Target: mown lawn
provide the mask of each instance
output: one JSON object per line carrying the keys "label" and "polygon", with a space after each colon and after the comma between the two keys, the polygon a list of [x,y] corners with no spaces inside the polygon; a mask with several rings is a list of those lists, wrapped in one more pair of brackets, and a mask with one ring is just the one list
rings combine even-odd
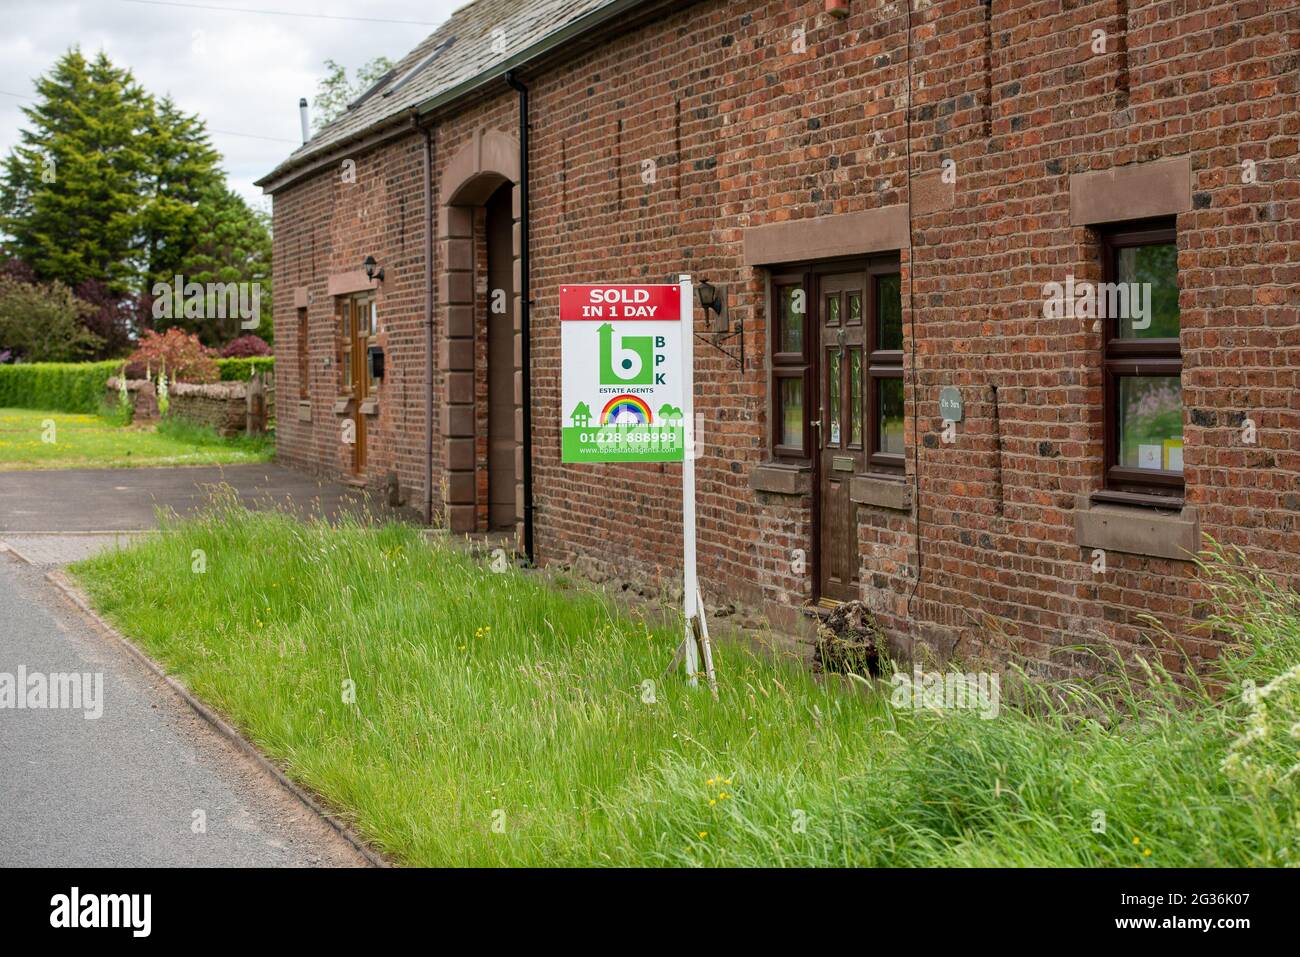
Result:
{"label": "mown lawn", "polygon": [[214,431],[168,420],[156,428],[130,427],[102,416],[0,407],[0,470],[229,464],[268,461],[273,455],[273,441],[266,437],[221,439]]}
{"label": "mown lawn", "polygon": [[73,567],[98,607],[301,782],[325,798],[379,848],[405,863],[423,865],[1063,865],[1096,866],[1278,865],[1300,861],[1296,776],[1300,709],[1300,623],[1294,598],[1223,570],[1214,573],[1228,603],[1251,602],[1248,612],[1215,622],[1257,650],[1228,664],[1227,691],[1218,701],[1158,681],[1152,694],[1114,688],[1115,699],[1098,698],[1090,689],[1056,685],[986,720],[969,711],[913,711],[734,646],[719,647],[720,701],[661,674],[677,635],[629,616],[578,584],[513,570],[500,573],[449,546],[429,545],[414,528],[306,525],[279,514],[252,514],[227,504],[121,552],[107,553]]}

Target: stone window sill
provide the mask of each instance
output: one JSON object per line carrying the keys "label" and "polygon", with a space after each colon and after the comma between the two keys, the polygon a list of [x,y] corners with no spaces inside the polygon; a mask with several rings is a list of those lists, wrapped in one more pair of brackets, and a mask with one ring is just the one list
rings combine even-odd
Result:
{"label": "stone window sill", "polygon": [[1092,493],[1090,500],[1091,505],[1104,505],[1109,504],[1125,506],[1137,506],[1147,508],[1153,508],[1168,512],[1178,512],[1183,508],[1184,502],[1182,497],[1119,491],[1104,490]]}
{"label": "stone window sill", "polygon": [[360,407],[360,412],[364,415],[377,415],[379,410],[379,404],[377,399],[368,399],[363,401]]}
{"label": "stone window sill", "polygon": [[811,470],[806,466],[799,466],[774,463],[767,463],[756,466],[751,472],[749,482],[751,489],[756,491],[788,495],[803,495],[811,492]]}
{"label": "stone window sill", "polygon": [[353,401],[352,397],[338,397],[334,403],[333,410],[336,415],[346,414],[349,410]]}
{"label": "stone window sill", "polygon": [[297,407],[297,420],[303,422],[311,422],[311,404],[309,400],[303,400],[298,402]]}
{"label": "stone window sill", "polygon": [[1118,504],[1113,501],[1097,501],[1076,509],[1076,535],[1078,546],[1172,560],[1191,561],[1200,547],[1199,521],[1194,508],[1188,507],[1160,509],[1149,504]]}
{"label": "stone window sill", "polygon": [[855,476],[851,479],[849,497],[853,503],[873,506],[900,511],[912,511],[912,485],[902,476],[895,477],[871,474]]}

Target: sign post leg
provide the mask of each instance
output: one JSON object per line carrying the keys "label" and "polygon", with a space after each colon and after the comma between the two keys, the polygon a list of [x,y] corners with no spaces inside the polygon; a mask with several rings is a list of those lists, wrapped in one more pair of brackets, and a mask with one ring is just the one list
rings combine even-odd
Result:
{"label": "sign post leg", "polygon": [[681,319],[684,445],[682,481],[683,511],[684,583],[683,581],[685,658],[689,685],[696,686],[700,669],[699,654],[694,631],[697,613],[698,586],[696,566],[696,537],[694,443],[693,355],[694,325],[693,283],[689,274],[680,274],[679,279]]}
{"label": "sign post leg", "polygon": [[699,641],[703,660],[704,670],[714,700],[718,698],[716,675],[713,660],[711,641],[709,636],[705,606],[702,595],[697,592],[697,619],[699,627]]}

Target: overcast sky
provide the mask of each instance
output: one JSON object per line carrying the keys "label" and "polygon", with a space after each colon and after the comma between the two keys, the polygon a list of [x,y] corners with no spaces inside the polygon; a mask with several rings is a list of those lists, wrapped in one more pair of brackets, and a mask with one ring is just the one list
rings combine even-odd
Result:
{"label": "overcast sky", "polygon": [[[33,78],[46,72],[63,52],[77,44],[88,56],[103,48],[116,66],[129,68],[144,88],[157,95],[170,93],[183,110],[204,117],[234,189],[259,206],[269,202],[251,182],[271,169],[301,142],[297,105],[300,95],[312,100],[328,57],[352,70],[378,55],[399,59],[467,0],[108,0],[0,0],[0,155],[8,155],[26,118],[18,109],[33,93]],[[372,22],[381,20],[418,21],[414,23]],[[278,11],[292,16],[247,11]]]}

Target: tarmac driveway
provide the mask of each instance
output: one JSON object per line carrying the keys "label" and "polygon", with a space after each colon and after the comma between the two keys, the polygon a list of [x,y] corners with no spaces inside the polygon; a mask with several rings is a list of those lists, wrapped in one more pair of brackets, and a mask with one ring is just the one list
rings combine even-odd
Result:
{"label": "tarmac driveway", "polygon": [[165,507],[183,516],[201,510],[210,500],[214,487],[224,483],[234,489],[239,501],[248,508],[279,509],[305,516],[337,517],[340,513],[365,511],[397,517],[411,517],[387,508],[358,489],[269,463],[223,466],[122,469],[85,469],[0,472],[0,540],[35,564],[59,564],[76,560],[135,532],[157,528],[156,508]]}

